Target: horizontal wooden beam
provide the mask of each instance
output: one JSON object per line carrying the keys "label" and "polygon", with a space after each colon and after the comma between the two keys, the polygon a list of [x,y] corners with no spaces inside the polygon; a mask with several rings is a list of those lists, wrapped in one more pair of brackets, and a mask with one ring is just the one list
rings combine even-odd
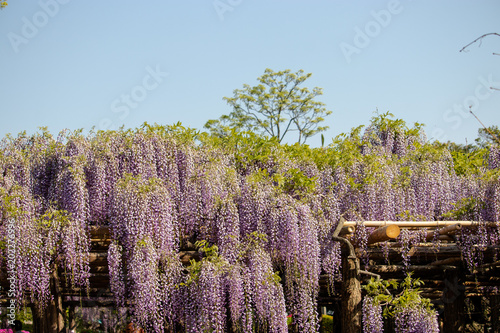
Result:
{"label": "horizontal wooden beam", "polygon": [[429,264],[431,266],[438,266],[451,265],[456,264],[461,262],[463,260],[459,257],[450,257],[452,258],[448,258],[440,260],[435,261]]}
{"label": "horizontal wooden beam", "polygon": [[354,233],[355,229],[355,227],[353,226],[345,226],[341,228],[339,235],[340,236],[348,234],[350,234]]}
{"label": "horizontal wooden beam", "polygon": [[[458,267],[454,266],[445,265],[441,266],[430,266],[410,265],[406,270],[411,272],[426,273],[434,273],[443,271],[445,269],[451,269],[458,270]],[[389,273],[393,273],[405,271],[405,267],[402,265],[376,265],[372,266],[368,266],[364,268],[373,273],[380,274]]]}
{"label": "horizontal wooden beam", "polygon": [[458,223],[454,223],[456,224],[449,225],[442,227],[442,228],[427,232],[426,240],[429,241],[433,239],[437,231],[438,235],[447,235],[451,233],[453,233],[462,229],[462,224]]}
{"label": "horizontal wooden beam", "polygon": [[110,234],[109,227],[107,226],[90,226],[90,232],[91,238],[109,239],[110,238]]}
{"label": "horizontal wooden beam", "polygon": [[357,221],[345,221],[343,226],[356,226],[356,224],[362,224],[367,227],[380,227],[388,225],[396,225],[400,227],[440,227],[457,224],[461,224],[463,226],[471,226],[478,225],[481,223],[487,223],[488,226],[500,226],[500,223],[496,222],[489,222],[467,221]]}

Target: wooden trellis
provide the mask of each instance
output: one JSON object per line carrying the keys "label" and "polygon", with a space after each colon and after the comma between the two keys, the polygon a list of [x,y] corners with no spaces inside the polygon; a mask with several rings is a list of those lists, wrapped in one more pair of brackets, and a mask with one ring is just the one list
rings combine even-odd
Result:
{"label": "wooden trellis", "polygon": [[[349,297],[360,302],[361,288],[353,287],[349,291],[345,286],[353,286],[354,285],[349,279],[366,280],[375,274],[381,278],[402,280],[408,272],[413,272],[413,276],[421,279],[425,283],[423,288],[420,288],[423,297],[430,298],[439,311],[442,332],[459,332],[464,326],[464,300],[469,297],[488,297],[491,311],[489,325],[493,332],[500,332],[499,320],[500,310],[498,305],[500,300],[500,261],[497,260],[500,254],[500,244],[483,249],[485,262],[470,273],[463,263],[462,253],[455,240],[455,234],[463,228],[474,228],[480,224],[472,221],[364,221],[363,226],[378,228],[370,234],[366,254],[369,264],[358,269],[356,274],[343,272],[343,282],[335,287],[342,290],[342,299],[339,302],[338,295],[333,295],[333,298],[327,292],[328,285],[325,277],[320,280],[321,283],[319,306],[335,306],[335,296],[337,296],[337,304],[341,302],[342,306],[336,307],[342,321],[357,324],[349,326],[343,325],[341,332],[361,332],[359,304],[346,304],[344,297]],[[427,229],[426,242],[413,245],[408,253],[411,265],[405,267],[402,263],[401,249],[395,241],[382,246],[381,243],[398,237],[400,228]],[[341,221],[337,231],[343,238],[349,239],[359,221]],[[359,266],[359,258],[362,256],[361,249],[356,249],[356,263],[349,266],[351,268]],[[499,223],[486,223],[488,227],[499,227]],[[343,258],[347,258],[349,254],[344,246]],[[440,240],[439,245],[429,242],[436,238]],[[390,264],[386,263],[387,258]]]}
{"label": "wooden trellis", "polygon": [[[464,320],[463,311],[465,297],[485,297],[489,299],[492,319],[490,325],[494,332],[500,332],[499,311],[500,297],[494,290],[500,288],[500,262],[498,258],[500,245],[491,246],[484,250],[486,261],[470,273],[464,268],[462,254],[454,238],[454,234],[462,228],[474,228],[478,222],[464,221],[370,221],[361,222],[368,227],[376,227],[369,237],[367,253],[369,265],[360,265],[361,250],[353,247],[349,240],[358,222],[340,221],[333,239],[341,242],[343,253],[343,282],[336,283],[336,293],[329,295],[327,276],[321,276],[318,303],[319,307],[337,308],[336,314],[343,327],[342,332],[361,332],[361,291],[360,284],[372,275],[377,275],[384,279],[403,279],[407,271],[422,279],[425,284],[422,289],[422,296],[430,298],[439,309],[444,332],[457,332]],[[88,290],[71,288],[67,286],[64,273],[54,274],[51,278],[51,288],[55,299],[48,305],[45,316],[35,318],[35,328],[40,332],[60,332],[64,325],[62,315],[65,308],[69,308],[70,318],[74,313],[74,307],[82,306],[114,307],[113,295],[110,290],[107,257],[107,250],[111,241],[108,227],[91,227],[90,286]],[[389,242],[389,246],[384,249],[380,243],[395,239],[399,234],[401,228],[427,228],[427,242],[437,237],[442,241],[439,246],[428,242],[414,245],[408,254],[411,265],[406,268],[401,263],[401,251],[396,242]],[[188,265],[191,259],[199,260],[198,253],[192,244],[186,242],[181,245],[179,256],[184,265]],[[3,304],[7,303],[7,282],[4,275],[0,295]],[[493,227],[499,227],[499,223],[488,223]],[[385,263],[387,255],[390,264]],[[342,302],[342,306],[334,306]]]}

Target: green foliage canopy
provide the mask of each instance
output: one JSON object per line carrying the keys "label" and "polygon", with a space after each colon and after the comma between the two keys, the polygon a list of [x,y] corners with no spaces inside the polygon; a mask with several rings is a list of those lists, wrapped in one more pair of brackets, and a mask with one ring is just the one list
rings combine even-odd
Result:
{"label": "green foliage canopy", "polygon": [[500,143],[500,129],[495,125],[485,128],[480,128],[478,131],[478,138],[475,140],[478,146],[485,148],[491,145],[496,145]]}

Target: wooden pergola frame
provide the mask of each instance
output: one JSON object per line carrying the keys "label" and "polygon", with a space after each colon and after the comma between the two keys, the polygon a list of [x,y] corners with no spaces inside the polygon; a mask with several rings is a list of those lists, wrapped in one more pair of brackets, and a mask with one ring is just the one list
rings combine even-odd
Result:
{"label": "wooden pergola frame", "polygon": [[[426,287],[422,289],[422,295],[431,299],[444,308],[443,317],[444,324],[443,333],[456,332],[463,320],[458,314],[465,297],[481,295],[490,298],[491,304],[500,304],[500,296],[482,291],[482,287],[496,286],[500,288],[500,261],[487,262],[476,268],[474,279],[471,274],[466,274],[460,249],[454,241],[453,234],[463,228],[474,228],[482,222],[492,227],[499,227],[500,223],[465,221],[346,221],[342,220],[338,223],[333,238],[342,244],[342,253],[343,281],[340,285],[341,295],[328,295],[327,288],[328,283],[325,275],[320,277],[320,294],[318,300],[318,306],[330,304],[335,297],[342,302],[341,312],[342,332],[352,333],[361,331],[361,282],[374,275],[384,278],[402,279],[406,271],[413,271],[416,277],[420,276],[426,283]],[[111,241],[108,226],[93,226],[90,231],[92,245],[90,259],[91,273],[89,294],[84,290],[72,289],[65,287],[64,273],[54,274],[51,278],[51,287],[55,299],[47,308],[48,313],[44,316],[35,319],[36,332],[59,332],[63,329],[62,314],[65,308],[69,309],[70,317],[74,315],[74,309],[78,306],[114,307],[113,297],[109,287],[107,248]],[[401,260],[401,249],[394,246],[389,247],[388,254],[391,264],[385,263],[385,251],[381,246],[382,242],[394,240],[399,234],[401,228],[428,228],[427,241],[441,237],[443,241],[439,249],[429,243],[415,244],[409,254],[412,264],[406,268],[397,262]],[[360,250],[353,247],[350,241],[350,235],[358,224],[376,228],[369,236],[368,255],[371,264],[363,267],[360,263]],[[181,245],[179,256],[184,265],[188,265],[191,258],[199,261],[199,253],[189,242]],[[485,249],[486,256],[492,256],[496,253],[500,253],[500,246]],[[1,288],[0,293],[0,301],[5,304],[7,300],[5,292],[8,288]],[[492,323],[496,329],[500,330],[499,320]],[[496,309],[498,316],[500,318],[500,310]],[[460,295],[452,294],[458,290]],[[450,298],[454,301],[446,303]],[[1,282],[6,285],[6,281]]]}

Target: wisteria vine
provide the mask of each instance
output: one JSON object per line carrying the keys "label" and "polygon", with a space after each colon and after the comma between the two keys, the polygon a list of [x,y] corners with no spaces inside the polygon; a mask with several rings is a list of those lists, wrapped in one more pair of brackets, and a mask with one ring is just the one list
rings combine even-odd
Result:
{"label": "wisteria vine", "polygon": [[[362,220],[432,220],[469,218],[484,222],[473,232],[462,230],[458,240],[470,271],[479,263],[481,251],[500,242],[498,228],[489,227],[485,221],[498,222],[500,215],[499,148],[491,148],[483,168],[475,173],[462,174],[455,172],[453,158],[448,150],[427,143],[419,125],[409,130],[401,121],[393,121],[385,115],[374,119],[362,135],[360,128],[337,138],[328,148],[312,149],[302,146],[280,145],[275,141],[244,134],[230,138],[215,138],[172,127],[146,126],[137,130],[97,132],[84,137],[80,132],[63,133],[55,140],[47,131],[31,136],[5,137],[0,144],[0,233],[4,242],[8,221],[15,221],[16,238],[24,244],[17,253],[17,277],[18,305],[36,301],[40,311],[51,301],[50,280],[52,272],[60,272],[69,286],[88,288],[90,275],[89,260],[91,226],[109,227],[112,241],[107,252],[110,286],[118,306],[126,306],[134,321],[150,331],[183,329],[190,332],[224,332],[230,327],[239,332],[260,331],[287,332],[286,316],[290,314],[292,331],[316,332],[319,326],[317,308],[320,274],[327,273],[331,291],[340,276],[341,246],[330,238],[341,217],[359,222],[355,240],[365,250],[369,231],[362,224]],[[216,254],[201,253],[201,260],[185,269],[178,255],[184,240],[205,242],[205,249],[217,247]],[[409,265],[408,249],[424,236],[404,231],[400,237],[404,267]],[[428,314],[404,308],[396,321],[408,325],[406,318]],[[378,309],[365,299],[366,312],[378,317]],[[376,332],[379,326],[378,320],[370,330]]]}

